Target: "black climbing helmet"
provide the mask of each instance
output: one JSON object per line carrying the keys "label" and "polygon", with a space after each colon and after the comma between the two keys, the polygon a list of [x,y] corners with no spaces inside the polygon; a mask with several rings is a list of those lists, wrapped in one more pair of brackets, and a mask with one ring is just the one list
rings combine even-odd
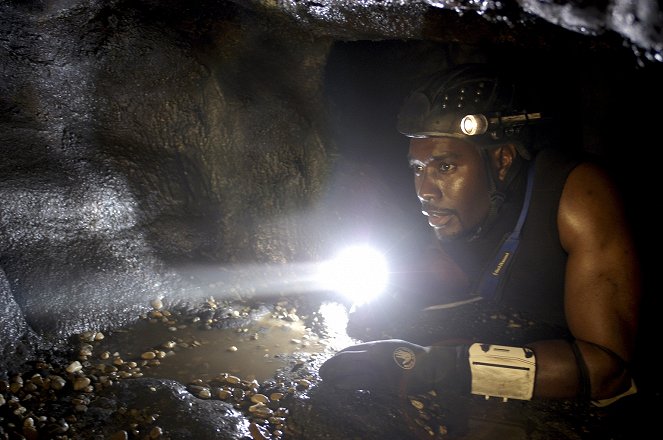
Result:
{"label": "black climbing helmet", "polygon": [[437,137],[451,137],[462,138],[482,148],[506,142],[513,142],[522,156],[526,159],[530,158],[528,147],[531,126],[538,124],[543,120],[543,115],[536,109],[532,110],[527,108],[522,95],[512,80],[506,78],[488,65],[479,63],[458,65],[446,71],[434,74],[407,97],[398,116],[398,131],[405,135],[414,138]]}

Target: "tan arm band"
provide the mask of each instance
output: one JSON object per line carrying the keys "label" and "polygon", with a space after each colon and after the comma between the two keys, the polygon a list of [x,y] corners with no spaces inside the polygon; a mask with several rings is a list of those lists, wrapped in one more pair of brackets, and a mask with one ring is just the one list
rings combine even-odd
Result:
{"label": "tan arm band", "polygon": [[500,397],[505,400],[510,399],[530,400],[533,395],[536,370],[536,359],[533,351],[528,348],[474,343],[469,348],[469,359],[471,375],[471,393],[485,396],[486,398],[493,397]]}

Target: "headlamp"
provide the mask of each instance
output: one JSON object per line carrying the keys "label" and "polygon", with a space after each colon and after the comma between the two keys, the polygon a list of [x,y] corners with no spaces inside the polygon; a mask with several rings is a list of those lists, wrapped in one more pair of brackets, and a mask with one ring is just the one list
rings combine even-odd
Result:
{"label": "headlamp", "polygon": [[460,123],[461,131],[465,134],[471,136],[476,135],[483,134],[487,131],[489,124],[488,120],[484,115],[480,114],[474,115],[467,115],[462,119]]}
{"label": "headlamp", "polygon": [[497,132],[499,128],[515,127],[521,125],[525,125],[530,121],[540,120],[542,117],[541,113],[522,113],[518,114],[505,116],[500,115],[488,117],[482,114],[472,114],[464,116],[460,122],[460,129],[463,134],[470,136],[481,135],[489,132]]}

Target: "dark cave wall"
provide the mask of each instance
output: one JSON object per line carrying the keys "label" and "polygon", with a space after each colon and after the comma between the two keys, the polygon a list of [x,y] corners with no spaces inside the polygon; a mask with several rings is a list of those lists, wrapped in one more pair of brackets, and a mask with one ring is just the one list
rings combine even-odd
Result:
{"label": "dark cave wall", "polygon": [[[216,3],[216,10],[146,6],[140,2],[123,2],[118,5],[99,3],[48,8],[2,3],[0,106],[0,192],[1,196],[0,265],[4,270],[2,303],[10,313],[20,306],[29,325],[54,340],[85,329],[120,325],[149,307],[149,300],[161,296],[176,302],[198,291],[179,270],[180,266],[203,262],[218,264],[247,261],[280,262],[312,256],[315,250],[306,246],[304,221],[295,215],[313,209],[322,187],[328,165],[324,131],[321,74],[330,44],[228,3]],[[11,343],[24,326],[14,328],[3,342]]]}

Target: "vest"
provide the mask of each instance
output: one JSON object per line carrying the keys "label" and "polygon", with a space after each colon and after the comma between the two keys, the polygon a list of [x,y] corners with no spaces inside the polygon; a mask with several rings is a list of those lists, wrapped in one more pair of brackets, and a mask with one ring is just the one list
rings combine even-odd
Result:
{"label": "vest", "polygon": [[[518,312],[529,319],[544,322],[550,325],[566,329],[567,325],[564,312],[564,286],[567,255],[561,246],[557,226],[557,213],[560,199],[567,177],[580,161],[554,149],[546,149],[538,153],[534,160],[535,172],[533,191],[528,214],[522,230],[520,244],[513,258],[508,272],[504,277],[498,289],[495,300],[497,305]],[[459,265],[473,282],[477,283],[486,267],[490,264],[502,239],[512,231],[516,224],[523,202],[526,182],[524,166],[521,175],[514,183],[495,223],[478,238],[470,242],[444,243],[443,248]]]}

